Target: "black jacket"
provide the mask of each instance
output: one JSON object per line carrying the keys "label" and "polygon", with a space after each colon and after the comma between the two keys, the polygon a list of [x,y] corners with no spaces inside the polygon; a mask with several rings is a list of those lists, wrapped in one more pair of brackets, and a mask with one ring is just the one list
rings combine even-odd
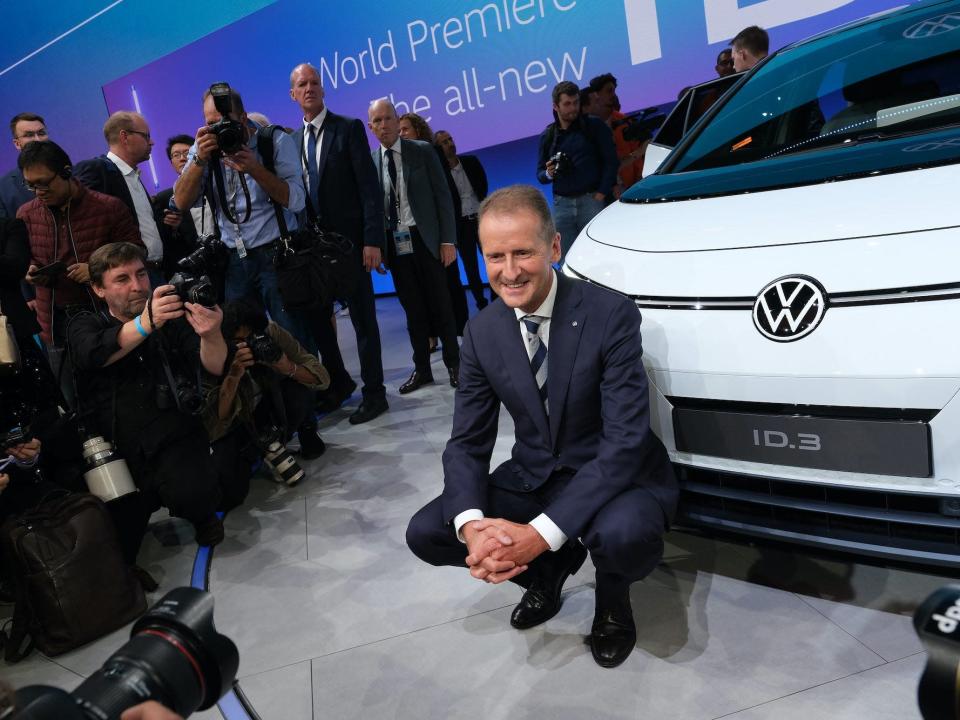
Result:
{"label": "black jacket", "polygon": [[26,304],[21,289],[21,279],[26,275],[30,259],[30,248],[26,228],[22,220],[13,218],[0,218],[0,309],[14,327],[16,336],[22,339],[27,339],[41,331],[35,315]]}
{"label": "black jacket", "polygon": [[[346,235],[358,246],[371,246],[383,250],[384,240],[383,201],[364,126],[360,120],[341,116],[328,111],[324,127],[324,155],[321,159],[318,213],[324,228]],[[294,135],[302,159],[304,152],[303,125]]]}
{"label": "black jacket", "polygon": [[170,206],[173,189],[169,188],[161,191],[151,199],[155,219],[163,245],[163,254],[162,269],[165,277],[169,279],[178,270],[177,263],[180,259],[191,253],[196,248],[198,234],[190,210],[182,210],[182,218],[180,226],[175,229],[163,223],[164,213]]}

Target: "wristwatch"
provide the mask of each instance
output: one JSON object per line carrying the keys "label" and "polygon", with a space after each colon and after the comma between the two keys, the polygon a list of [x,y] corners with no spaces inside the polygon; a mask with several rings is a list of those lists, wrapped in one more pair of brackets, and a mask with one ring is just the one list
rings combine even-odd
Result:
{"label": "wristwatch", "polygon": [[195,155],[193,160],[195,165],[198,167],[203,168],[207,166],[208,162],[207,160],[202,159],[199,155]]}

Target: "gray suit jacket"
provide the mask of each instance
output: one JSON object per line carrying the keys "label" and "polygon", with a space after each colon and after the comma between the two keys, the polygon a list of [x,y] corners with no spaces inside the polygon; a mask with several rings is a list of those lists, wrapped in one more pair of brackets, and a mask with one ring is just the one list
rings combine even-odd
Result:
{"label": "gray suit jacket", "polygon": [[[441,243],[456,244],[457,227],[452,200],[442,167],[433,147],[425,142],[401,139],[401,150],[403,181],[416,226],[426,246],[436,258],[440,258],[439,247]],[[382,198],[386,193],[381,147],[377,147],[372,153],[374,163],[377,169]]]}

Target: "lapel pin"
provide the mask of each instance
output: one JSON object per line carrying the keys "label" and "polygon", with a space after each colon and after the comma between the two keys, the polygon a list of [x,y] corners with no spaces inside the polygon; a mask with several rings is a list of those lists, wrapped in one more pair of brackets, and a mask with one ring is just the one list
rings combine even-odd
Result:
{"label": "lapel pin", "polygon": [[573,327],[577,327],[578,326],[578,322],[577,321],[573,321],[572,324]]}

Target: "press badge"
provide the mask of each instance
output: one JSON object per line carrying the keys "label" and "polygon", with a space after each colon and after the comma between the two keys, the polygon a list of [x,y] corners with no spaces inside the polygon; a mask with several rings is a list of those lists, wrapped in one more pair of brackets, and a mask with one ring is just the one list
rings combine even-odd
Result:
{"label": "press badge", "polygon": [[411,233],[407,230],[398,230],[393,232],[396,255],[401,256],[413,254],[413,247]]}

